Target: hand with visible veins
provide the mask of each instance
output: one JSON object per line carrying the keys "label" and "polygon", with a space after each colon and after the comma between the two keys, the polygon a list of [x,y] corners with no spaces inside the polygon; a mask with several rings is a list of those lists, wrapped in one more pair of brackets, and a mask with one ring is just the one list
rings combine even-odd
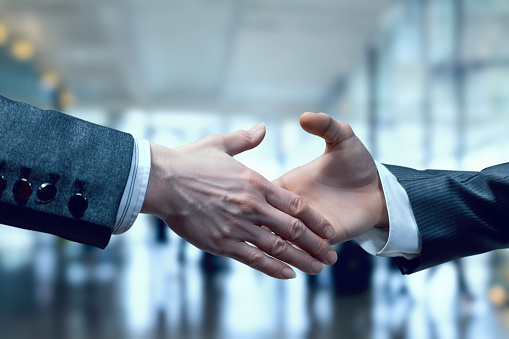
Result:
{"label": "hand with visible veins", "polygon": [[[213,254],[230,257],[280,280],[294,278],[296,273],[286,264],[292,265],[309,274],[318,274],[323,268],[322,263],[333,264],[337,259],[337,255],[326,239],[334,238],[334,229],[326,219],[316,212],[298,196],[273,184],[232,157],[237,154],[258,146],[265,136],[264,124],[258,124],[250,130],[223,135],[211,135],[192,143],[172,149],[151,143],[151,169],[146,196],[141,212],[153,214],[161,219],[180,236],[197,247]],[[263,229],[262,225],[268,227],[273,233]],[[291,246],[289,242],[298,246],[301,250]]]}
{"label": "hand with visible veins", "polygon": [[383,191],[375,163],[371,155],[347,123],[336,120],[324,113],[304,113],[300,119],[301,127],[307,132],[318,136],[324,139],[326,143],[325,153],[307,164],[290,171],[274,181],[279,186],[300,196],[314,209],[331,222],[337,233],[331,241],[332,244],[343,242],[359,236],[363,234],[373,227],[389,228],[388,215]]}

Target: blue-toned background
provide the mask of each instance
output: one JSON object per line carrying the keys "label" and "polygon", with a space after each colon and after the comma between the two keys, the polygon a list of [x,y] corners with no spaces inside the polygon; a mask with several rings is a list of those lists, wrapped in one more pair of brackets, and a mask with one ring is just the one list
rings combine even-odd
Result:
{"label": "blue-toned background", "polygon": [[[212,133],[227,133],[265,121],[268,135],[260,147],[237,157],[244,163],[271,179],[322,154],[323,142],[300,131],[297,118],[305,111],[323,111],[350,123],[378,161],[420,168],[476,170],[509,160],[509,3],[505,0],[357,0],[0,0],[0,94],[13,99],[54,109],[172,147],[187,143]],[[509,256],[505,250],[468,258],[404,278],[388,259],[368,257],[353,241],[338,247],[339,263],[313,278],[301,273],[292,282],[277,281],[230,260],[207,255],[182,240],[151,216],[141,215],[126,235],[115,236],[105,251],[6,226],[0,226],[0,338],[265,338],[372,338],[376,339],[403,338],[505,338],[509,336]]]}

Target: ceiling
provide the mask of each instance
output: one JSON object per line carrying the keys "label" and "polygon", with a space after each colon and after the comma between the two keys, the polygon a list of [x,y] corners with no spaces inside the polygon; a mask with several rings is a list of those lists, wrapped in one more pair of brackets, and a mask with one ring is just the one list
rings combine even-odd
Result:
{"label": "ceiling", "polygon": [[26,38],[35,45],[34,62],[40,70],[55,70],[75,95],[80,106],[98,106],[120,109],[128,107],[166,108],[202,105],[215,109],[240,103],[261,107],[268,103],[282,106],[292,103],[318,103],[359,58],[385,15],[397,0],[276,0],[0,0],[0,21],[4,21],[14,37]]}

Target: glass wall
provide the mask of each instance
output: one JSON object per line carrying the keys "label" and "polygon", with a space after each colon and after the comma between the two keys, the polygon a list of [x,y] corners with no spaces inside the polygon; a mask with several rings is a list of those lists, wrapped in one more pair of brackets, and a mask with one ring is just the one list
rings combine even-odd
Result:
{"label": "glass wall", "polygon": [[[303,132],[297,122],[300,112],[323,110],[348,123],[380,162],[419,168],[476,170],[507,161],[509,145],[509,4],[507,0],[411,0],[390,2],[372,30],[346,28],[344,13],[336,8],[337,1],[192,1],[191,9],[175,1],[165,1],[164,7],[180,20],[166,33],[176,45],[190,21],[195,25],[220,12],[221,22],[211,26],[222,33],[219,45],[212,41],[199,44],[207,29],[191,26],[191,60],[186,49],[170,52],[184,66],[164,72],[172,80],[162,77],[154,63],[164,59],[164,43],[148,41],[149,23],[162,28],[168,19],[162,10],[155,24],[149,16],[140,23],[127,5],[117,12],[114,1],[105,1],[106,10],[100,13],[105,27],[117,27],[109,33],[115,37],[123,27],[133,35],[118,44],[122,47],[142,40],[143,52],[118,61],[127,65],[113,71],[101,63],[101,57],[112,58],[103,51],[95,51],[77,44],[58,52],[83,61],[81,76],[90,77],[84,87],[70,88],[37,59],[21,60],[28,47],[21,45],[18,57],[13,54],[11,40],[5,38],[2,23],[14,21],[8,15],[22,10],[24,2],[0,0],[0,94],[47,108],[61,109],[69,114],[174,148],[213,133],[229,133],[265,121],[268,135],[260,146],[236,158],[270,180],[321,155],[325,146],[322,140]],[[279,338],[503,338],[508,336],[509,256],[505,250],[448,263],[410,276],[402,276],[387,258],[371,258],[352,242],[338,246],[339,262],[314,278],[300,273],[295,281],[276,281],[233,261],[208,255],[183,241],[155,218],[142,214],[128,233],[114,237],[104,252],[57,238],[5,226],[0,227],[0,327],[5,338]],[[144,99],[148,92],[142,85],[134,86],[139,104],[125,107],[106,101],[100,105],[80,104],[80,97],[102,98],[133,87],[132,83],[120,89],[108,89],[109,83],[91,89],[85,86],[98,81],[85,71],[87,63],[97,63],[111,76],[142,83],[152,80],[164,98],[167,81],[176,94],[167,102],[157,96],[158,106]],[[51,12],[52,24],[67,27],[65,16],[73,5],[65,0],[52,0],[39,5],[24,19],[35,32],[41,11]],[[196,53],[196,47],[214,50],[213,60],[223,59],[221,68],[198,73],[192,66],[204,53]],[[342,68],[327,63],[346,49],[336,38],[340,33],[363,46],[358,52],[336,62],[348,65]],[[321,99],[301,103],[300,96],[312,95],[298,81],[316,73],[322,78],[312,83]],[[363,1],[352,14],[354,23],[379,10],[375,2]],[[129,67],[131,61],[150,63],[150,75],[136,73]],[[180,93],[199,82],[200,99],[179,97]],[[256,68],[260,50],[255,43],[268,47],[261,55],[270,67],[262,73]],[[283,75],[273,87],[267,87],[262,79],[271,72]],[[294,49],[303,54],[309,49],[305,67],[291,58]],[[215,103],[222,94],[235,99],[227,105]],[[110,41],[95,27],[89,27],[99,40]],[[282,48],[284,58],[272,57],[271,49]],[[307,44],[303,39],[323,30],[328,30]],[[266,93],[274,102],[261,102],[260,93]],[[190,70],[194,77],[177,81]],[[12,12],[1,12],[9,1]],[[71,101],[75,93],[78,104],[67,106]],[[157,9],[157,1],[151,0],[147,4]],[[291,65],[290,78],[284,70]],[[206,72],[211,77],[200,83]],[[274,12],[263,12],[266,5]],[[274,34],[282,40],[270,40]]]}
{"label": "glass wall", "polygon": [[[405,2],[393,11],[381,30],[377,32],[353,71],[348,76],[348,88],[341,100],[349,104],[339,109],[339,116],[347,120],[352,115],[362,116],[369,133],[364,139],[375,157],[382,162],[423,169],[428,168],[459,170],[481,170],[486,167],[508,161],[509,123],[509,111],[507,106],[509,82],[508,42],[507,29],[509,5],[507,1],[416,0]],[[424,338],[431,337],[452,338],[484,336],[497,337],[493,305],[503,305],[509,284],[507,277],[509,258],[506,250],[467,258],[403,278],[403,282],[415,304],[406,308],[408,314],[405,336]],[[374,288],[389,288],[382,268],[387,264],[379,260],[375,269]],[[457,323],[467,315],[474,316],[462,331]],[[420,323],[424,317],[429,321],[430,327]],[[395,299],[387,307],[391,309],[399,302]]]}

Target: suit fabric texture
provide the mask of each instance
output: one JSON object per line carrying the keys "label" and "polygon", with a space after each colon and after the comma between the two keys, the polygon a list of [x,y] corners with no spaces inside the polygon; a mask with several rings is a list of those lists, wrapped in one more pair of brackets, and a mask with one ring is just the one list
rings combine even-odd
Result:
{"label": "suit fabric texture", "polygon": [[487,168],[479,172],[429,170],[421,171],[398,166],[386,165],[388,169],[392,172],[407,192],[422,240],[421,257],[411,260],[400,257],[396,258],[396,262],[403,274],[408,274],[463,257],[482,253],[498,249],[509,247],[509,164],[503,164]]}
{"label": "suit fabric texture", "polygon": [[[116,219],[117,212],[129,174],[134,144],[133,136],[128,134],[91,123],[51,110],[42,110],[27,104],[16,102],[0,96],[0,118],[2,122],[2,131],[0,135],[0,175],[4,177],[5,189],[0,194],[0,223],[31,230],[53,234],[69,240],[102,248],[108,244]],[[19,200],[14,197],[15,183],[22,178],[30,183],[33,191],[27,199]],[[69,201],[75,194],[81,194],[88,201],[88,206],[82,215],[72,214]],[[56,193],[51,201],[45,203],[38,198],[37,191],[45,182],[55,186]]]}

